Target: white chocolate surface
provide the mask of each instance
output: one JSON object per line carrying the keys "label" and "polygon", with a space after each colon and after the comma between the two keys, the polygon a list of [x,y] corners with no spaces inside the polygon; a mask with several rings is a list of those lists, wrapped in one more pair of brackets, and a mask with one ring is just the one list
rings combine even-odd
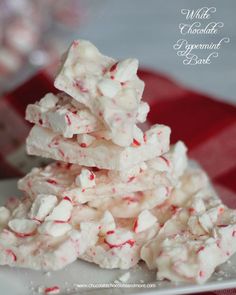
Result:
{"label": "white chocolate surface", "polygon": [[75,139],[66,139],[59,135],[47,129],[35,125],[31,130],[26,142],[28,154],[46,157],[65,162],[112,170],[122,170],[131,168],[132,166],[160,155],[168,151],[169,147],[170,128],[163,125],[153,125],[146,133],[146,141],[137,144],[136,141],[133,146],[125,147],[121,147],[112,143],[113,142],[102,140],[98,140],[89,146],[84,148],[80,146]]}

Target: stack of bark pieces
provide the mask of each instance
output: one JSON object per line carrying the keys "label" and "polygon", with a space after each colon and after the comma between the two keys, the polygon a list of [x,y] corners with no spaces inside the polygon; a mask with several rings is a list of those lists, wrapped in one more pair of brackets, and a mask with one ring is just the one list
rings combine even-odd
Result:
{"label": "stack of bark pieces", "polygon": [[225,207],[211,189],[207,176],[200,168],[190,166],[186,154],[186,146],[180,141],[173,146],[169,146],[170,128],[159,123],[144,132],[137,126],[145,122],[149,109],[148,104],[141,101],[144,84],[137,76],[138,63],[137,59],[128,59],[118,62],[101,54],[89,41],[80,40],[73,43],[63,58],[63,62],[55,81],[55,87],[61,92],[56,95],[49,93],[38,102],[27,107],[26,119],[35,124],[27,139],[27,153],[57,160],[44,168],[35,168],[18,182],[18,186],[26,195],[20,200],[10,198],[5,207],[1,207],[0,263],[35,269],[52,270],[60,269],[79,258],[95,263],[104,268],[118,268],[127,269],[135,265],[142,259],[146,262],[149,268],[158,268],[157,279],[168,279],[176,281],[192,281],[203,282],[210,277],[216,266],[224,262],[236,249],[236,237],[235,212]]}

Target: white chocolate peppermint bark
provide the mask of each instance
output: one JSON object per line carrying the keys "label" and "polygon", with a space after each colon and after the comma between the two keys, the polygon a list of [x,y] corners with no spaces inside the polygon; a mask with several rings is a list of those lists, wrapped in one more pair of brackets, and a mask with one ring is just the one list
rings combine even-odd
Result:
{"label": "white chocolate peppermint bark", "polygon": [[[39,195],[33,202],[27,197],[21,200],[13,210],[8,207],[3,207],[8,213],[7,220],[1,220],[0,239],[0,265],[6,265],[29,268],[39,270],[56,270],[62,268],[76,260],[78,256],[83,254],[87,248],[91,246],[97,242],[99,230],[97,224],[89,229],[81,224],[80,228],[74,226],[74,222],[72,216],[74,211],[78,210],[77,207],[74,207],[69,199],[64,199],[57,205],[55,202],[56,196],[50,195]],[[25,213],[21,217],[15,218],[16,211]],[[70,220],[65,221],[70,214]],[[70,204],[70,208],[68,211],[68,204]]]}
{"label": "white chocolate peppermint bark", "polygon": [[152,190],[145,191],[126,194],[115,197],[103,198],[98,198],[88,203],[89,206],[98,210],[109,210],[115,218],[134,218],[138,216],[141,212],[146,210],[150,210],[158,206],[162,206],[167,201],[170,196],[170,192],[165,185],[158,185],[158,187]]}
{"label": "white chocolate peppermint bark", "polygon": [[[26,120],[39,126],[47,128],[62,135],[67,138],[71,138],[73,135],[80,134],[88,137],[90,136],[86,134],[99,130],[104,131],[104,126],[99,119],[96,118],[89,110],[69,96],[65,94],[61,93],[57,94],[47,93],[40,101],[33,104],[29,104],[26,109]],[[148,104],[144,102],[141,102],[139,107],[138,112],[136,119],[136,123],[141,123],[145,121],[149,108]],[[79,144],[86,144],[86,141],[80,141]]]}
{"label": "white chocolate peppermint bark", "polygon": [[[25,192],[33,198],[40,193],[49,194],[54,194],[60,197],[68,196],[76,202],[83,203],[94,200],[93,206],[97,207],[100,203],[107,207],[109,203],[115,205],[118,200],[106,200],[104,204],[103,198],[108,198],[118,196],[130,197],[133,201],[132,204],[133,210],[137,210],[135,204],[143,208],[141,204],[157,205],[165,200],[176,183],[176,181],[184,172],[187,165],[186,150],[184,144],[179,142],[171,148],[170,151],[163,156],[157,157],[149,161],[145,164],[144,162],[126,171],[111,171],[88,168],[83,168],[78,165],[72,165],[59,162],[50,164],[44,168],[35,168],[28,174],[18,182],[18,188]],[[134,198],[129,195],[135,192],[141,192]],[[124,198],[124,204],[118,206],[126,206],[126,201],[129,202],[129,198]],[[152,197],[148,197],[148,190],[152,190]],[[118,212],[125,214],[126,210],[119,210],[117,206]],[[179,168],[178,173],[175,172],[177,165]],[[178,155],[178,161],[175,160]],[[182,164],[180,168],[180,160]],[[146,199],[149,201],[142,201]]]}
{"label": "white chocolate peppermint bark", "polygon": [[167,197],[174,184],[165,173],[151,169],[139,172],[137,175],[124,180],[117,178],[108,175],[106,170],[95,171],[87,169],[86,175],[83,171],[86,169],[84,168],[81,171],[81,167],[77,165],[73,165],[69,166],[62,163],[59,167],[57,163],[53,163],[44,168],[35,168],[28,174],[18,182],[18,188],[21,190],[26,192],[33,198],[40,193],[49,194],[54,194],[61,198],[67,196],[79,203],[85,203],[89,201],[95,200],[95,201],[106,198],[123,195],[126,196],[134,192],[153,189],[154,191],[160,189],[164,191],[158,196],[161,201],[164,197]]}
{"label": "white chocolate peppermint bark", "polygon": [[111,58],[102,55],[94,45],[88,41],[83,40],[79,40],[73,42],[69,49],[63,57],[62,64],[54,83],[56,88],[59,89],[68,94],[81,103],[91,108],[93,104],[93,99],[97,92],[97,81],[103,74],[106,68],[111,66],[115,61]]}
{"label": "white chocolate peppermint bark", "polygon": [[[19,202],[15,209],[10,210],[9,207],[4,207],[6,211],[10,212],[11,216],[7,223],[1,224],[0,237],[0,244],[1,248],[0,255],[1,258],[0,265],[6,265],[30,268],[37,270],[58,270],[73,262],[76,258],[80,258],[94,262],[105,268],[128,268],[137,264],[140,259],[139,250],[146,240],[151,239],[157,232],[159,227],[153,223],[140,234],[133,230],[134,224],[134,220],[130,218],[122,221],[115,219],[109,211],[101,211],[90,209],[86,206],[78,206],[70,201],[69,197],[55,203],[55,196],[51,195],[39,195],[33,202],[26,198]],[[24,217],[16,219],[13,215],[15,210],[23,206],[27,208],[24,212]],[[104,257],[100,254],[104,252]],[[68,220],[68,214],[71,216]],[[52,198],[52,202],[48,201]],[[41,202],[38,201],[42,198]]]}
{"label": "white chocolate peppermint bark", "polygon": [[47,129],[35,125],[32,129],[27,139],[27,150],[28,154],[46,157],[66,162],[112,170],[123,170],[133,168],[131,167],[142,162],[158,156],[168,151],[169,147],[169,143],[170,129],[163,125],[155,125],[145,132],[143,142],[134,142],[130,147],[120,147],[108,141],[102,140],[98,140],[89,146],[84,148],[79,145],[75,139],[66,139],[59,135]]}
{"label": "white chocolate peppermint bark", "polygon": [[[198,169],[191,169],[183,177],[182,187],[177,188],[185,192],[185,199],[181,206],[182,196],[174,194],[172,200],[179,203],[180,207],[172,204],[166,206],[166,214],[167,218],[156,237],[151,241],[146,243],[141,251],[141,257],[147,264],[150,269],[157,269],[157,280],[167,279],[174,281],[179,281],[203,283],[211,276],[217,266],[225,262],[232,255],[236,252],[236,214],[235,210],[231,210],[224,206],[209,186],[209,182],[200,184],[200,180],[204,177],[204,173]],[[160,217],[161,213],[160,208],[152,213]],[[177,202],[173,199],[180,197]],[[186,179],[188,179],[188,186],[186,186]],[[162,215],[165,210],[162,209]]]}
{"label": "white chocolate peppermint bark", "polygon": [[117,227],[104,233],[95,245],[88,247],[85,253],[79,256],[79,258],[99,265],[100,267],[110,269],[117,268],[124,269],[128,269],[135,266],[140,260],[140,250],[146,241],[151,239],[155,236],[159,229],[157,222],[143,232],[141,233],[135,233],[134,228],[135,219],[127,219],[121,222],[118,218],[116,221]]}
{"label": "white chocolate peppermint bark", "polygon": [[[168,220],[155,239],[149,243],[142,249],[141,256],[150,268],[158,268],[157,279],[168,279],[172,281],[181,281],[203,283],[211,276],[217,266],[225,262],[232,255],[236,252],[236,243],[235,239],[236,227],[235,221],[236,217],[235,211],[231,211],[223,206],[218,206],[206,211],[199,216],[189,216],[189,211],[181,209],[169,222]],[[212,221],[212,214],[218,216]],[[225,212],[220,215],[221,210]],[[196,219],[195,223],[191,219]],[[204,215],[204,223],[202,220]]]}
{"label": "white chocolate peppermint bark", "polygon": [[63,64],[55,80],[55,87],[72,96],[74,99],[88,107],[95,116],[101,120],[111,132],[112,140],[115,143],[122,146],[128,146],[132,143],[134,136],[134,128],[144,87],[144,83],[137,77],[138,61],[135,59],[128,59],[118,62],[113,59],[101,54],[95,46],[89,42],[84,40],[78,40],[73,42],[64,59]]}
{"label": "white chocolate peppermint bark", "polygon": [[144,132],[140,129],[139,123],[145,123],[149,108],[148,104],[141,101],[144,84],[137,76],[138,60],[130,58],[118,61],[102,55],[94,45],[87,41],[78,40],[73,42],[63,59],[62,65],[55,80],[55,87],[64,92],[56,95],[49,93],[38,102],[27,107],[26,119],[35,124],[27,139],[27,150],[29,154],[51,158],[57,161],[43,168],[35,168],[17,183],[25,195],[22,199],[10,198],[4,206],[0,207],[0,265],[24,267],[39,270],[59,270],[79,258],[96,264],[103,268],[111,269],[115,268],[126,269],[133,267],[142,259],[149,268],[157,270],[157,280],[164,280],[204,283],[211,276],[217,266],[223,263],[236,252],[236,211],[224,206],[213,190],[206,173],[188,159],[186,146],[181,141],[170,147],[170,127],[157,124]]}
{"label": "white chocolate peppermint bark", "polygon": [[[179,179],[178,189],[172,191],[170,196],[161,202],[151,205],[151,192],[147,193],[147,198],[135,200],[131,198],[125,199],[131,204],[136,202],[136,207],[129,209],[128,203],[123,206],[116,206],[115,201],[110,207],[104,202],[95,208],[91,208],[91,202],[86,205],[77,205],[68,197],[61,199],[52,195],[38,195],[33,202],[27,198],[22,202],[9,201],[2,211],[6,213],[2,223],[2,229],[0,235],[0,243],[2,247],[1,258],[1,264],[5,264],[36,269],[53,270],[60,269],[78,258],[95,263],[104,268],[117,268],[126,269],[135,266],[142,258],[150,268],[158,268],[158,279],[166,278],[176,281],[192,281],[202,283],[211,275],[217,265],[222,263],[235,252],[236,215],[235,211],[227,209],[214,194],[209,186],[209,182],[200,168],[186,168]],[[74,176],[75,165],[71,165],[72,170],[67,173]],[[44,169],[45,176],[50,176],[50,170]],[[125,215],[118,215],[119,210],[129,214]],[[184,192],[184,202],[178,190]],[[178,145],[172,148],[172,152],[178,150]],[[207,257],[211,257],[211,263],[206,263]],[[48,184],[54,184],[52,178]],[[174,157],[167,154],[166,158]],[[66,173],[61,172],[61,177]],[[36,250],[40,246],[40,251]],[[161,191],[156,194],[160,195]]]}
{"label": "white chocolate peppermint bark", "polygon": [[78,106],[75,101],[73,105],[71,102],[72,98],[66,95],[61,94],[55,95],[51,93],[47,93],[40,101],[33,104],[29,104],[26,109],[26,120],[37,125],[47,128],[51,129],[53,131],[63,135],[65,137],[71,138],[73,135],[86,133],[90,133],[97,130],[104,128],[101,123],[89,110],[84,107]]}

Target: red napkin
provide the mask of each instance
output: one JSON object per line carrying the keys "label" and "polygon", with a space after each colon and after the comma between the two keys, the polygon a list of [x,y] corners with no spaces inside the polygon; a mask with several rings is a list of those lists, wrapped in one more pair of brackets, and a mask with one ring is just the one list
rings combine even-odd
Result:
{"label": "red napkin", "polygon": [[[169,125],[172,130],[171,140],[175,142],[180,139],[186,143],[189,149],[189,156],[199,162],[209,174],[219,194],[225,203],[231,207],[236,208],[236,108],[229,104],[217,101],[210,97],[190,90],[174,82],[168,78],[155,72],[142,69],[139,73],[140,78],[144,80],[146,84],[144,95],[144,99],[149,102],[151,109],[150,113],[148,117],[150,123],[161,123]],[[57,92],[53,86],[52,79],[48,72],[42,71],[18,88],[0,99],[0,178],[4,178],[20,176],[28,171],[35,164],[35,160],[25,154],[24,146],[26,137],[30,129],[30,124],[24,120],[24,114],[26,105],[39,99],[48,92]],[[217,295],[236,294],[236,289],[228,291],[226,290],[204,294],[213,294]]]}
{"label": "red napkin", "polygon": [[152,123],[161,123],[169,125],[172,129],[171,140],[175,142],[180,139],[184,141],[187,145],[189,150],[189,156],[199,162],[208,173],[221,197],[226,204],[231,207],[236,208],[236,112],[236,108],[229,104],[217,101],[210,97],[187,89],[175,83],[171,80],[158,74],[144,70],[139,73],[146,84],[144,96],[150,104],[151,108],[148,120]]}

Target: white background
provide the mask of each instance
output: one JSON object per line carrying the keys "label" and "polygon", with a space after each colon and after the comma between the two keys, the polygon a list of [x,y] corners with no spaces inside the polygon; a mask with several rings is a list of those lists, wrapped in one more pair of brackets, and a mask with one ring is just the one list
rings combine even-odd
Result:
{"label": "white background", "polygon": [[[190,87],[212,95],[216,98],[226,100],[236,104],[236,97],[235,93],[236,85],[236,0],[217,0],[213,1],[191,0],[112,0],[103,1],[99,0],[87,1],[91,9],[88,19],[79,30],[77,37],[90,40],[96,44],[100,50],[108,55],[119,58],[132,57],[137,57],[140,61],[141,66],[152,68],[167,74],[183,84]],[[219,51],[219,57],[213,60],[212,65],[205,65],[187,66],[182,64],[182,59],[176,55],[173,45],[178,39],[182,38],[178,28],[179,22],[188,22],[180,12],[181,8],[189,8],[196,9],[205,6],[215,6],[217,10],[212,16],[212,21],[220,21],[224,22],[224,26],[221,30],[221,34],[200,36],[186,37],[190,41],[197,43],[216,43],[223,37],[230,37],[231,40],[229,44],[225,44]]]}

